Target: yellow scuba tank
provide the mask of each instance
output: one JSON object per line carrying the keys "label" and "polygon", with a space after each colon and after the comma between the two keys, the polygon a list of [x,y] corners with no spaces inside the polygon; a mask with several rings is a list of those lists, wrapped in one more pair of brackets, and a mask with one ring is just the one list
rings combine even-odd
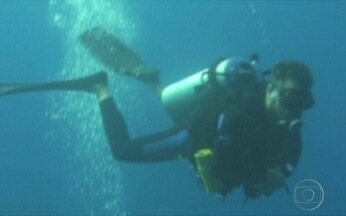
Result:
{"label": "yellow scuba tank", "polygon": [[195,159],[196,163],[196,168],[204,186],[206,192],[209,193],[218,193],[223,186],[221,182],[213,175],[212,171],[212,167],[213,153],[211,149],[207,148],[200,150],[194,154]]}

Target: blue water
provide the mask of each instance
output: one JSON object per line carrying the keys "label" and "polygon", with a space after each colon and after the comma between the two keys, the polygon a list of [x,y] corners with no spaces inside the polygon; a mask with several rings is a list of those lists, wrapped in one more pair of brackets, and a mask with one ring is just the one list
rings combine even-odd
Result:
{"label": "blue water", "polygon": [[[304,149],[296,173],[287,181],[291,191],[289,195],[285,190],[277,191],[270,197],[249,201],[242,207],[244,195],[240,190],[233,191],[224,201],[204,192],[197,182],[186,161],[177,161],[158,164],[132,164],[120,163],[112,160],[101,126],[96,101],[88,95],[56,93],[51,94],[41,93],[0,98],[0,214],[76,214],[177,215],[214,215],[253,214],[288,215],[304,214],[315,215],[346,214],[345,199],[346,189],[345,130],[346,108],[344,83],[346,79],[346,27],[346,3],[342,1],[246,2],[210,1],[75,1],[0,1],[0,82],[35,82],[75,77],[91,73],[102,68],[76,42],[76,35],[84,29],[101,24],[133,47],[147,63],[159,69],[164,83],[171,83],[213,63],[217,58],[225,56],[246,56],[255,51],[261,55],[263,68],[271,67],[281,59],[295,59],[307,63],[312,70],[315,78],[314,94],[317,102],[315,107],[305,115],[303,133]],[[141,83],[114,75],[111,79],[112,90],[127,121],[132,135],[139,135],[158,130],[171,124],[167,116],[159,107],[159,103],[150,91]],[[314,211],[304,211],[295,205],[292,195],[296,184],[303,179],[314,179],[322,185],[325,195],[322,205]]]}

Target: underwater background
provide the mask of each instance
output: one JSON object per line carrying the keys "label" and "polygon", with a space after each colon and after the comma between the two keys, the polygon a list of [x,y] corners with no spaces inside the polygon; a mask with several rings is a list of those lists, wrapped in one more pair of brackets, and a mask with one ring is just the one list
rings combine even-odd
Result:
{"label": "underwater background", "polygon": [[[315,77],[316,106],[304,116],[303,139],[303,152],[295,174],[288,180],[289,194],[283,189],[276,192],[271,196],[249,201],[243,206],[244,194],[239,188],[223,200],[204,192],[187,161],[181,160],[156,164],[132,164],[113,161],[103,130],[96,99],[89,94],[60,92],[26,94],[0,97],[0,215],[16,214],[83,215],[178,215],[231,215],[235,214],[276,215],[345,215],[346,149],[345,121],[346,117],[345,87],[346,77],[346,1],[154,1],[48,0],[44,1],[0,1],[0,82],[40,82],[52,80],[73,78],[94,73],[105,68],[93,59],[77,40],[79,34],[90,27],[101,26],[110,31],[129,45],[149,64],[158,69],[165,84],[171,83],[211,65],[216,59],[226,56],[246,57],[255,52],[260,53],[262,69],[269,69],[281,59],[294,59],[302,61],[309,65]],[[159,101],[147,86],[135,80],[110,73],[111,88],[119,108],[125,116],[131,135],[137,136],[167,128],[173,124],[160,106]],[[314,179],[323,186],[324,198],[320,207],[312,211],[304,211],[296,205],[293,196],[295,186],[303,179]]]}

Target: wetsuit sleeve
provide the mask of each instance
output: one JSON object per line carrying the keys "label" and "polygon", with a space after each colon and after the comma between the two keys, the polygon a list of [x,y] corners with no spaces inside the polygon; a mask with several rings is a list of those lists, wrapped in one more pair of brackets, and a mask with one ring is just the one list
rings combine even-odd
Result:
{"label": "wetsuit sleeve", "polygon": [[99,103],[104,127],[113,155],[116,159],[131,162],[156,162],[177,159],[180,155],[183,156],[189,154],[190,149],[190,145],[188,145],[189,139],[189,135],[186,129],[176,127],[154,134],[132,139],[129,134],[124,120],[121,114],[117,108],[112,98],[109,98]]}

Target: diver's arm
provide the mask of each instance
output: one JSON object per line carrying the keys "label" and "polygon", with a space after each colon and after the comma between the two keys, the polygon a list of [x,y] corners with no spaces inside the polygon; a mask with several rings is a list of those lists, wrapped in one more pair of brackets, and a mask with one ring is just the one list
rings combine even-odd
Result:
{"label": "diver's arm", "polygon": [[181,155],[189,154],[188,135],[187,130],[184,130],[178,127],[173,128],[162,132],[133,139],[129,135],[125,122],[121,114],[117,108],[111,96],[103,98],[100,102],[100,106],[104,127],[113,155],[116,159],[131,162],[156,162],[176,159]]}
{"label": "diver's arm", "polygon": [[287,185],[286,180],[289,177],[293,174],[298,163],[302,150],[301,135],[299,130],[290,130],[292,131],[287,130],[287,133],[285,137],[285,142],[283,150],[283,160],[281,165],[274,166],[267,169],[266,175],[266,179],[263,185],[261,185],[259,190],[266,195],[270,195],[274,191],[282,188]]}
{"label": "diver's arm", "polygon": [[[266,157],[267,162],[267,170],[270,170],[272,168],[279,168],[285,175],[287,177],[291,176],[295,170],[297,166],[302,150],[302,145],[300,128],[302,123],[298,120],[293,122],[287,122],[281,123],[274,128],[272,128],[273,134],[279,138],[278,142],[275,149],[274,146],[268,146]],[[274,149],[274,151],[271,150]]]}
{"label": "diver's arm", "polygon": [[[292,127],[288,124],[282,124],[277,129],[278,129],[277,133],[279,133],[282,141],[281,146],[280,151],[276,153],[270,152],[268,156],[268,161],[266,167],[263,171],[264,176],[263,180],[250,185],[246,185],[246,191],[248,192],[249,196],[254,195],[253,197],[258,197],[263,194],[268,196],[273,192],[277,190],[282,188],[287,187],[287,178],[291,176],[294,172],[299,160],[301,154],[302,148],[301,140],[300,127]],[[278,154],[276,158],[275,154]]]}

